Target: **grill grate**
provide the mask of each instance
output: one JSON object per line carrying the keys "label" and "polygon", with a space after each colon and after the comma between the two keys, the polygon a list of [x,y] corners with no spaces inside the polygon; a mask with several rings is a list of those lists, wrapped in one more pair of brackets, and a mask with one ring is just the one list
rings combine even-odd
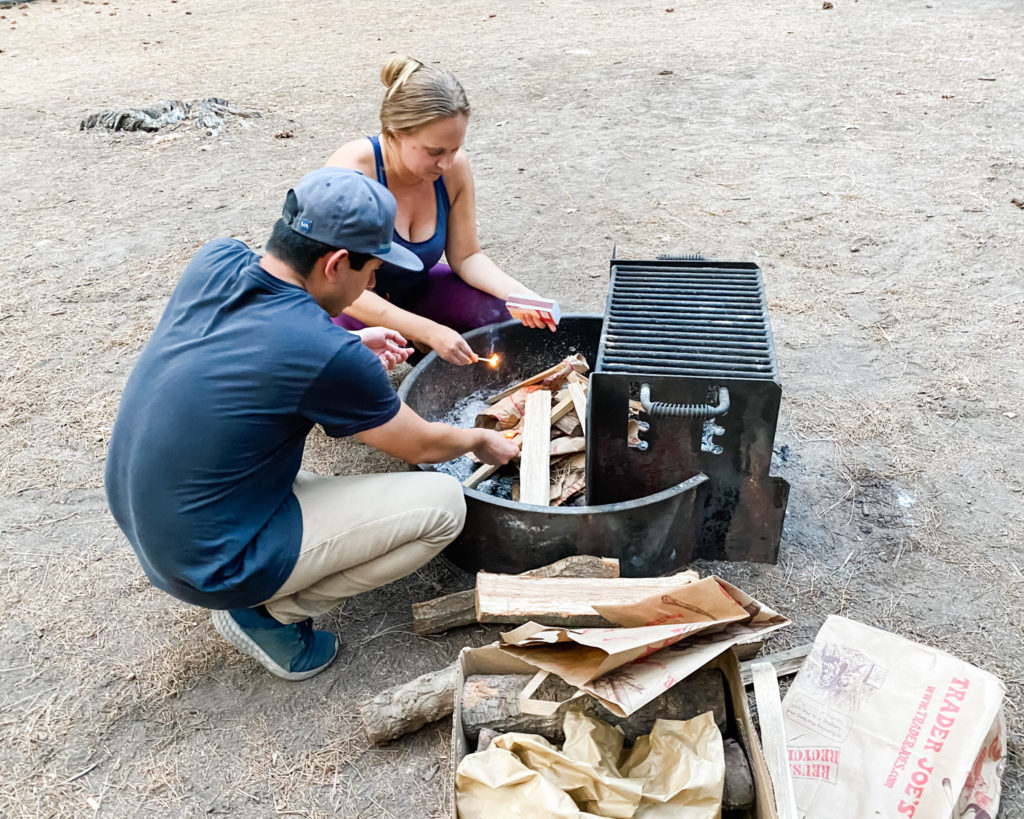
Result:
{"label": "grill grate", "polygon": [[755,264],[725,263],[690,260],[655,260],[646,262],[613,262],[605,320],[595,371],[609,373],[674,375],[733,378],[779,379],[761,272]]}

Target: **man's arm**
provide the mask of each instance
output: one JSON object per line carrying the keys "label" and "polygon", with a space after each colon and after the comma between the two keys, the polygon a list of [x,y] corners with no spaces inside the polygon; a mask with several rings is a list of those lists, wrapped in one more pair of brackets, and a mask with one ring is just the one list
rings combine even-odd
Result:
{"label": "man's arm", "polygon": [[503,465],[519,453],[518,446],[498,432],[479,428],[463,429],[440,423],[428,422],[417,414],[403,402],[399,411],[391,420],[375,428],[358,433],[356,437],[364,443],[388,454],[413,464],[446,462],[470,451],[485,463],[492,465]]}

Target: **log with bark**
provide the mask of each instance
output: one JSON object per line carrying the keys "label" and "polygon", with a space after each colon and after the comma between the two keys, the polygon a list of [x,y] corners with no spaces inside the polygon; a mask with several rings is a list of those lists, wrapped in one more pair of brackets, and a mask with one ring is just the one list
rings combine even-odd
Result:
{"label": "log with bark", "polygon": [[[455,662],[443,669],[425,674],[409,682],[386,690],[361,706],[360,713],[365,733],[373,744],[382,744],[451,714],[454,707],[454,693],[459,664]],[[473,622],[475,606],[474,589],[413,605],[414,630],[418,633],[433,633],[430,629],[441,630]],[[617,559],[583,555],[573,555],[524,574],[536,577],[572,577],[614,578],[619,576],[619,563]]]}
{"label": "log with bark", "polygon": [[[566,710],[579,710],[622,729],[628,742],[650,733],[656,719],[687,720],[711,710],[721,731],[726,731],[727,719],[724,678],[718,669],[704,669],[689,676],[631,715],[620,717],[610,712],[595,699],[587,695],[568,701],[552,715],[524,714],[520,708],[520,694],[533,676],[527,674],[471,675],[466,679],[462,693],[462,726],[468,740],[474,741],[481,731],[537,733],[554,742],[564,742],[563,721]],[[535,694],[533,698],[557,701],[567,700],[578,690],[552,674]]]}
{"label": "log with bark", "polygon": [[373,744],[382,744],[408,733],[415,731],[427,724],[451,714],[454,707],[454,696],[458,672],[457,662],[441,670],[427,673],[405,684],[393,687],[379,694],[359,708],[364,731]]}

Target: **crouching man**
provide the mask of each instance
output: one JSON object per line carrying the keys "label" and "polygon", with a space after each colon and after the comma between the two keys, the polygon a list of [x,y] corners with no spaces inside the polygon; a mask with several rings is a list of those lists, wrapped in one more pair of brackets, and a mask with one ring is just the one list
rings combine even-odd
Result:
{"label": "crouching man", "polygon": [[299,471],[306,437],[315,423],[333,437],[354,436],[369,445],[411,463],[443,462],[470,451],[487,464],[503,464],[516,454],[516,446],[497,432],[428,423],[399,400],[386,373],[411,353],[399,333],[377,327],[350,334],[330,321],[374,283],[374,273],[383,261],[419,271],[418,257],[392,242],[396,200],[383,186],[350,169],[322,168],[304,177],[290,193],[261,258],[238,240],[218,239],[202,247],[187,267],[126,383],[105,464],[108,503],[153,585],[182,600],[213,610],[213,624],[223,637],[281,678],[301,681],[323,671],[339,650],[335,635],[312,629],[312,619],[348,597],[404,577],[434,557],[461,532],[466,509],[460,484],[448,475],[423,472],[322,477]]}

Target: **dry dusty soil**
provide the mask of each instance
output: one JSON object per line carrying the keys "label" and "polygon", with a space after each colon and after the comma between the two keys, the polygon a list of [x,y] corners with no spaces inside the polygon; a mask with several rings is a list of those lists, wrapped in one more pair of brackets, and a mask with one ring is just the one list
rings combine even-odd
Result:
{"label": "dry dusty soil", "polygon": [[[123,382],[188,258],[208,239],[233,235],[260,247],[290,185],[345,140],[376,131],[380,65],[399,52],[454,69],[475,107],[466,146],[476,173],[481,241],[494,260],[571,311],[603,309],[609,257],[681,252],[760,264],[765,274],[784,392],[776,468],[793,486],[778,565],[705,565],[794,619],[768,648],[808,642],[828,613],[840,613],[953,652],[1005,679],[1011,734],[1003,815],[1024,816],[1021,764],[1022,626],[1022,316],[1024,312],[1024,13],[1018,0],[759,0],[453,0],[443,3],[218,0],[39,0],[0,6],[0,441],[0,816],[441,816],[446,802],[447,726],[440,723],[384,749],[370,749],[360,735],[357,705],[383,687],[449,663],[462,645],[482,645],[496,634],[481,627],[424,640],[411,634],[408,602],[469,586],[473,579],[440,560],[395,586],[366,595],[326,621],[346,642],[338,662],[312,681],[293,685],[272,678],[217,637],[206,614],[151,589],[105,506],[101,480],[106,446]],[[189,127],[143,134],[78,129],[80,119],[96,111],[214,95],[262,117],[231,117],[217,137]],[[405,468],[360,446],[313,435],[307,465],[328,472]]]}

